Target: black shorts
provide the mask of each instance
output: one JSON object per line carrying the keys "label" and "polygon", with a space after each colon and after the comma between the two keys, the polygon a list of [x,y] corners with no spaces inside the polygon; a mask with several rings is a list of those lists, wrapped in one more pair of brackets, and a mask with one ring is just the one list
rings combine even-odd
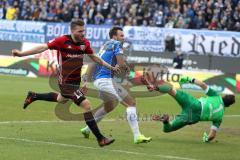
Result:
{"label": "black shorts", "polygon": [[86,98],[83,93],[82,93],[80,89],[80,85],[75,83],[67,83],[61,84],[59,83],[60,94],[64,97],[67,98],[72,99],[75,104],[80,105],[82,101],[86,99]]}

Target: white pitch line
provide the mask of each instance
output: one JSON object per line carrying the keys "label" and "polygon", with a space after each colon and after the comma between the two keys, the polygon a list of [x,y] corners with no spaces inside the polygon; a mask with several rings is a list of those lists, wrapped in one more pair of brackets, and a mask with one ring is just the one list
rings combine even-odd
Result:
{"label": "white pitch line", "polygon": [[159,157],[167,159],[187,160],[195,160],[197,159],[183,157],[175,156],[166,155],[156,154],[150,154],[139,152],[130,151],[122,150],[109,149],[105,148],[101,148],[85,146],[70,144],[59,143],[55,142],[41,141],[36,140],[24,139],[8,137],[0,137],[0,139],[7,140],[20,141],[28,143],[34,143],[50,145],[60,146],[64,147],[79,148],[84,149],[101,150],[101,151],[103,150],[111,152],[114,152],[128,154],[144,156],[151,157]]}
{"label": "white pitch line", "polygon": [[0,124],[19,124],[34,123],[63,123],[68,121],[46,121],[40,120],[42,121],[0,121]]}
{"label": "white pitch line", "polygon": [[[0,124],[26,124],[30,123],[28,124],[34,123],[32,124],[37,123],[78,123],[81,121],[60,121],[62,120],[50,121],[41,120],[37,121],[0,121]],[[103,119],[102,121],[106,122],[121,121],[123,120],[121,119]],[[223,117],[230,118],[235,118],[240,117],[240,115],[226,115]]]}
{"label": "white pitch line", "polygon": [[226,115],[223,117],[229,117],[227,118],[232,117],[240,117],[240,115]]}
{"label": "white pitch line", "polygon": [[[81,121],[49,121],[42,120],[38,121],[0,121],[0,124],[27,124],[31,123],[29,124],[33,123],[31,124],[38,123],[78,123]],[[104,119],[106,120],[101,120],[107,122],[112,122],[117,120],[111,119]]]}

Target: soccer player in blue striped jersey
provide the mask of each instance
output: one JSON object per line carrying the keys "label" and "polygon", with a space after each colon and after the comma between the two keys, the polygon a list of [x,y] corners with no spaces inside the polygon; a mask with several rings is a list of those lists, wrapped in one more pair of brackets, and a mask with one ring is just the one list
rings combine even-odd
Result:
{"label": "soccer player in blue striped jersey", "polygon": [[[112,110],[117,106],[118,102],[121,102],[126,108],[127,118],[129,125],[132,130],[134,138],[134,143],[136,144],[141,143],[145,143],[151,141],[151,137],[146,137],[140,133],[139,129],[138,120],[136,112],[136,102],[120,84],[116,83],[113,78],[114,74],[112,71],[105,67],[99,66],[101,65],[96,65],[94,75],[93,74],[94,85],[99,91],[99,97],[104,101],[104,107],[98,109],[94,116],[96,121],[100,121],[106,114]],[[98,57],[105,61],[112,66],[120,65],[119,66],[122,72],[127,72],[129,69],[125,61],[123,53],[123,47],[124,35],[123,31],[121,27],[114,27],[109,31],[110,40],[105,43],[101,48],[98,54]],[[89,137],[90,131],[87,126],[81,130],[85,137]]]}

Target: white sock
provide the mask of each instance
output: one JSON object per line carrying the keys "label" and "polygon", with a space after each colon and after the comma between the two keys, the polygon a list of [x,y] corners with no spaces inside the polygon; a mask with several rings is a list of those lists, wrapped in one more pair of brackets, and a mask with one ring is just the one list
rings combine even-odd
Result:
{"label": "white sock", "polygon": [[[94,116],[96,122],[98,122],[102,120],[107,113],[108,112],[106,112],[104,107],[99,108],[95,113]],[[86,131],[91,131],[87,125],[85,128]]]}
{"label": "white sock", "polygon": [[138,121],[138,118],[136,112],[136,107],[130,106],[129,107],[128,106],[126,110],[127,114],[127,119],[130,126],[132,130],[134,137],[135,140],[140,134],[138,123],[137,119]]}

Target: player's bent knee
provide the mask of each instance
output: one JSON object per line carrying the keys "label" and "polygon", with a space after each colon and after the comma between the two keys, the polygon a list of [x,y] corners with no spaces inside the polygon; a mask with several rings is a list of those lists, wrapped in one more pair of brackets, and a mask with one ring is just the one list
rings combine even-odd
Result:
{"label": "player's bent knee", "polygon": [[132,98],[130,99],[128,104],[130,105],[128,106],[136,106],[136,101]]}
{"label": "player's bent knee", "polygon": [[110,112],[118,105],[118,101],[109,101],[104,103],[104,108],[106,112]]}
{"label": "player's bent knee", "polygon": [[136,106],[136,102],[135,99],[128,95],[128,96],[123,99],[123,104],[126,104],[126,106]]}
{"label": "player's bent knee", "polygon": [[60,103],[65,104],[68,100],[68,99],[64,97],[59,93],[57,97],[57,102]]}
{"label": "player's bent knee", "polygon": [[91,105],[89,100],[85,99],[81,102],[80,106],[81,105],[85,110],[86,111],[90,111],[91,109]]}
{"label": "player's bent knee", "polygon": [[[79,106],[81,105],[82,107],[82,103],[86,100],[86,98],[83,93],[79,90],[76,90],[73,95],[75,95],[71,97],[75,104]],[[86,101],[90,103],[88,100]]]}
{"label": "player's bent knee", "polygon": [[136,103],[134,99],[133,100],[131,106],[136,106]]}
{"label": "player's bent knee", "polygon": [[68,102],[67,98],[66,100],[58,101],[59,103],[64,104]]}

